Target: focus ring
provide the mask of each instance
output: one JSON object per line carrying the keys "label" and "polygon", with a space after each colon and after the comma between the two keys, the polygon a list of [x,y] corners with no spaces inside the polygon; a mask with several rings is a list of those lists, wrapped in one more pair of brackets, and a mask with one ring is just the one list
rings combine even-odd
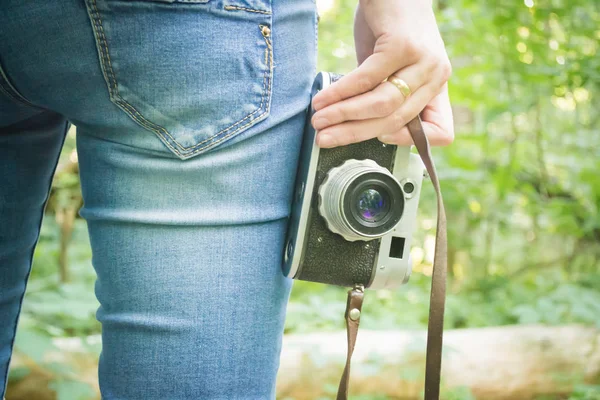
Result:
{"label": "focus ring", "polygon": [[[400,184],[389,170],[380,166],[373,160],[361,160],[349,159],[339,166],[329,170],[318,191],[319,199],[319,211],[327,223],[329,230],[342,236],[349,241],[376,239],[391,231],[400,219],[403,211],[404,203],[404,194]],[[385,193],[388,203],[388,211],[379,222],[366,220],[357,215],[357,200],[361,190],[371,191],[375,188]]]}

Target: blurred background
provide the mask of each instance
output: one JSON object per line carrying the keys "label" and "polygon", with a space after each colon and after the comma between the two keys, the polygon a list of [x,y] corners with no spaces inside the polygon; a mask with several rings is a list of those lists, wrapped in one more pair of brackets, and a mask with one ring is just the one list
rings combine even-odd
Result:
{"label": "blurred background", "polygon": [[[449,86],[456,119],[456,142],[450,147],[433,150],[441,179],[449,222],[449,272],[442,398],[453,400],[491,399],[600,400],[600,3],[596,0],[438,0],[435,5],[438,22],[455,70]],[[7,397],[11,400],[32,399],[84,400],[98,399],[96,376],[100,326],[94,315],[98,305],[93,293],[94,275],[85,223],[77,215],[81,202],[73,130],[69,135],[55,177],[21,317]],[[367,292],[354,364],[351,399],[422,399],[423,366],[435,221],[435,198],[431,187],[423,188],[417,236],[412,248],[413,275],[408,285],[397,291]],[[345,356],[344,313],[346,289],[296,281],[289,306],[278,386],[278,399],[334,399]],[[347,73],[355,67],[352,27],[355,0],[320,0],[319,69]]]}

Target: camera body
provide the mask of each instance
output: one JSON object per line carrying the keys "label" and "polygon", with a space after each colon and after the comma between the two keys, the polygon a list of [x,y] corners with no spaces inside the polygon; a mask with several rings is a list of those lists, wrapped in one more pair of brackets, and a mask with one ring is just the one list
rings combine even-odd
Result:
{"label": "camera body", "polygon": [[[411,271],[410,246],[415,225],[421,187],[424,174],[424,167],[419,156],[411,153],[410,146],[404,147],[384,144],[375,139],[329,149],[320,149],[315,142],[316,133],[311,124],[312,108],[307,115],[287,235],[284,250],[282,270],[285,276],[297,279],[349,287],[359,284],[372,289],[397,287],[408,281]],[[312,88],[311,97],[338,79],[339,75],[322,72],[317,75]]]}

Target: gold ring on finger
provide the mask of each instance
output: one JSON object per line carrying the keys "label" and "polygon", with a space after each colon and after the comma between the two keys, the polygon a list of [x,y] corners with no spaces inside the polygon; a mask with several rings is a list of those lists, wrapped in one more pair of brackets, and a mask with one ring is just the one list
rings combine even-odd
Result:
{"label": "gold ring on finger", "polygon": [[407,98],[411,95],[412,92],[410,88],[407,83],[403,80],[394,76],[390,76],[387,81],[397,87],[404,97]]}

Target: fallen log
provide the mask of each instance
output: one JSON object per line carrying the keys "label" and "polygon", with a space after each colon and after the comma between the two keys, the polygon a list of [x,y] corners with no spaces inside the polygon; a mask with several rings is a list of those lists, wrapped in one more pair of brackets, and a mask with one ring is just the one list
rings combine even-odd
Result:
{"label": "fallen log", "polygon": [[[451,330],[446,331],[444,336],[443,391],[442,400],[447,399],[452,391],[470,392],[472,397],[454,395],[453,399],[502,400],[532,400],[543,395],[558,396],[569,394],[577,383],[597,383],[600,379],[600,329],[575,325],[558,327],[536,326],[513,326]],[[350,393],[368,399],[384,398],[392,400],[422,400],[425,340],[425,331],[375,331],[363,329],[359,331],[352,367]],[[284,335],[277,385],[278,400],[333,399],[345,360],[346,332],[339,332]],[[97,389],[95,358],[91,359],[78,338],[55,340],[60,352],[49,356],[53,361],[69,363],[76,366],[78,377]],[[11,400],[55,399],[46,387],[52,378],[48,372],[32,367],[30,375],[10,385],[7,398]],[[31,364],[16,353],[13,358],[13,367]],[[97,341],[99,337],[89,337],[89,341]]]}
{"label": "fallen log", "polygon": [[[443,382],[445,398],[451,390],[467,390],[477,399],[492,400],[529,400],[545,395],[558,395],[571,393],[575,384],[597,382],[600,377],[600,330],[591,327],[575,326],[550,327],[544,326],[507,326],[503,327],[447,330],[444,337]],[[415,400],[422,399],[424,372],[425,332],[361,330],[359,334],[353,358],[350,392],[354,395],[381,395],[391,399]],[[342,371],[345,359],[346,343],[346,332],[285,335],[277,386],[280,399],[288,397],[296,400],[313,399],[321,397],[332,398]]]}

